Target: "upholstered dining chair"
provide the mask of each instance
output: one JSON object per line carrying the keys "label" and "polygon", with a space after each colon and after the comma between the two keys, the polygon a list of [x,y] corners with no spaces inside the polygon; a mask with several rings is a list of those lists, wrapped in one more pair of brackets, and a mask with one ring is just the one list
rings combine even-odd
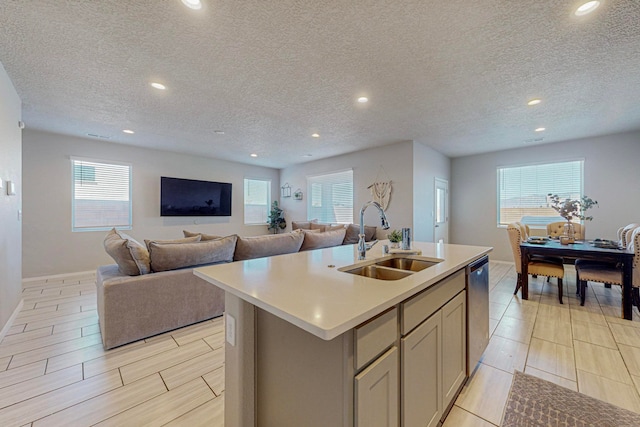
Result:
{"label": "upholstered dining chair", "polygon": [[[580,304],[584,305],[586,297],[586,287],[588,281],[622,286],[623,275],[622,270],[619,266],[612,266],[594,265],[586,263],[576,263],[576,276],[580,293]],[[632,276],[632,281],[633,291],[632,295],[634,304],[640,309],[640,227],[636,227],[633,231],[629,239],[628,249],[634,252]]]}
{"label": "upholstered dining chair", "polygon": [[[564,226],[568,223],[565,221],[561,221],[547,224],[547,233],[549,237],[561,237],[564,233]],[[574,238],[577,240],[583,240],[585,237],[585,228],[583,224],[577,223],[573,223],[574,231]]]}
{"label": "upholstered dining chair", "polygon": [[[536,258],[528,261],[528,274],[551,277],[557,278],[559,300],[561,305],[563,302],[563,286],[564,268],[560,260],[560,263]],[[512,248],[517,276],[517,281],[514,293],[515,295],[522,285],[522,268],[520,244],[524,241],[523,234],[521,226],[515,223],[512,223],[507,226],[508,237]]]}

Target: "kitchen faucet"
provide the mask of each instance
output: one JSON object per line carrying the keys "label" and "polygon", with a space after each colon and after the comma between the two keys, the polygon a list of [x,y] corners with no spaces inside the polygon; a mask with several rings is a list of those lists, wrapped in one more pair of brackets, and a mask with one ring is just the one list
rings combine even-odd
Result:
{"label": "kitchen faucet", "polygon": [[367,208],[372,205],[377,208],[380,216],[382,229],[389,229],[389,225],[384,211],[380,204],[374,201],[369,201],[363,205],[360,211],[360,229],[358,245],[358,260],[364,260],[366,256],[366,251],[370,249],[377,243],[377,240],[369,244],[365,242],[364,221],[364,213]]}

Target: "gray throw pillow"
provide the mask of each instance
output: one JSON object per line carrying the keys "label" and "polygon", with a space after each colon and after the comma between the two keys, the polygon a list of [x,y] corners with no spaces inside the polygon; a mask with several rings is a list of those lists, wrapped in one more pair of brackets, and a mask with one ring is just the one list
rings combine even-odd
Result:
{"label": "gray throw pillow", "polygon": [[192,232],[185,230],[183,230],[183,235],[184,233],[185,238],[197,236],[201,236],[201,241],[212,240],[218,239],[224,237],[222,236],[205,234],[203,233],[198,233]]}
{"label": "gray throw pillow", "polygon": [[201,241],[201,235],[196,235],[191,237],[187,237],[179,239],[165,240],[151,240],[145,239],[144,241],[147,248],[148,250],[150,242],[151,243],[163,243],[167,244],[171,243],[175,244],[186,243],[192,243]]}
{"label": "gray throw pillow", "polygon": [[235,251],[234,260],[238,261],[264,257],[290,253],[294,253],[299,251],[304,239],[304,233],[298,230],[288,233],[267,235],[251,237],[239,237]]}
{"label": "gray throw pillow", "polygon": [[[343,244],[354,244],[358,243],[359,238],[358,236],[360,228],[358,224],[350,224],[347,228],[346,234],[344,239]],[[365,241],[370,241],[375,240],[376,236],[376,226],[365,226]]]}
{"label": "gray throw pillow", "polygon": [[106,252],[114,259],[118,266],[119,271],[123,274],[134,276],[151,273],[150,262],[148,249],[126,234],[113,228],[105,237],[103,244]]}
{"label": "gray throw pillow", "polygon": [[150,242],[149,247],[150,262],[152,271],[157,272],[208,264],[227,262],[233,261],[233,257],[236,245],[238,235],[232,235],[214,240],[210,240],[192,243],[160,243]]}
{"label": "gray throw pillow", "polygon": [[337,246],[341,245],[345,237],[346,229],[344,228],[339,230],[327,231],[322,233],[306,232],[304,234],[304,240],[300,250],[302,251]]}

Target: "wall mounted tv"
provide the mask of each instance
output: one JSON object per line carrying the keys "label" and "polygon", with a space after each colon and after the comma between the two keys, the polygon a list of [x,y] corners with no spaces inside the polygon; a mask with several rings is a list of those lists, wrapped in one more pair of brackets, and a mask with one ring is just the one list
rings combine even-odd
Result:
{"label": "wall mounted tv", "polygon": [[166,177],[161,177],[161,216],[231,216],[232,183],[225,183],[185,179]]}

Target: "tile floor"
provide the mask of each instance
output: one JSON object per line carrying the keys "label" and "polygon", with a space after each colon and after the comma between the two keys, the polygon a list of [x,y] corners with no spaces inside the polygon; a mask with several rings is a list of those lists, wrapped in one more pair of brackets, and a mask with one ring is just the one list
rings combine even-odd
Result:
{"label": "tile floor", "polygon": [[[0,345],[0,426],[138,426],[142,425],[173,426],[221,426],[224,401],[224,355],[223,318],[218,318],[107,351],[102,348],[97,316],[94,277],[90,274],[72,274],[67,276],[25,281],[23,285],[24,306]],[[565,304],[558,305],[556,287],[540,278],[530,280],[530,300],[524,301],[512,294],[516,275],[512,264],[491,262],[490,322],[492,337],[481,364],[463,390],[445,423],[445,427],[499,425],[514,370],[520,370],[640,413],[640,313],[634,308],[634,322],[620,320],[620,288],[605,289],[602,285],[590,284],[586,305],[581,308],[575,294],[575,272],[567,268]]]}

